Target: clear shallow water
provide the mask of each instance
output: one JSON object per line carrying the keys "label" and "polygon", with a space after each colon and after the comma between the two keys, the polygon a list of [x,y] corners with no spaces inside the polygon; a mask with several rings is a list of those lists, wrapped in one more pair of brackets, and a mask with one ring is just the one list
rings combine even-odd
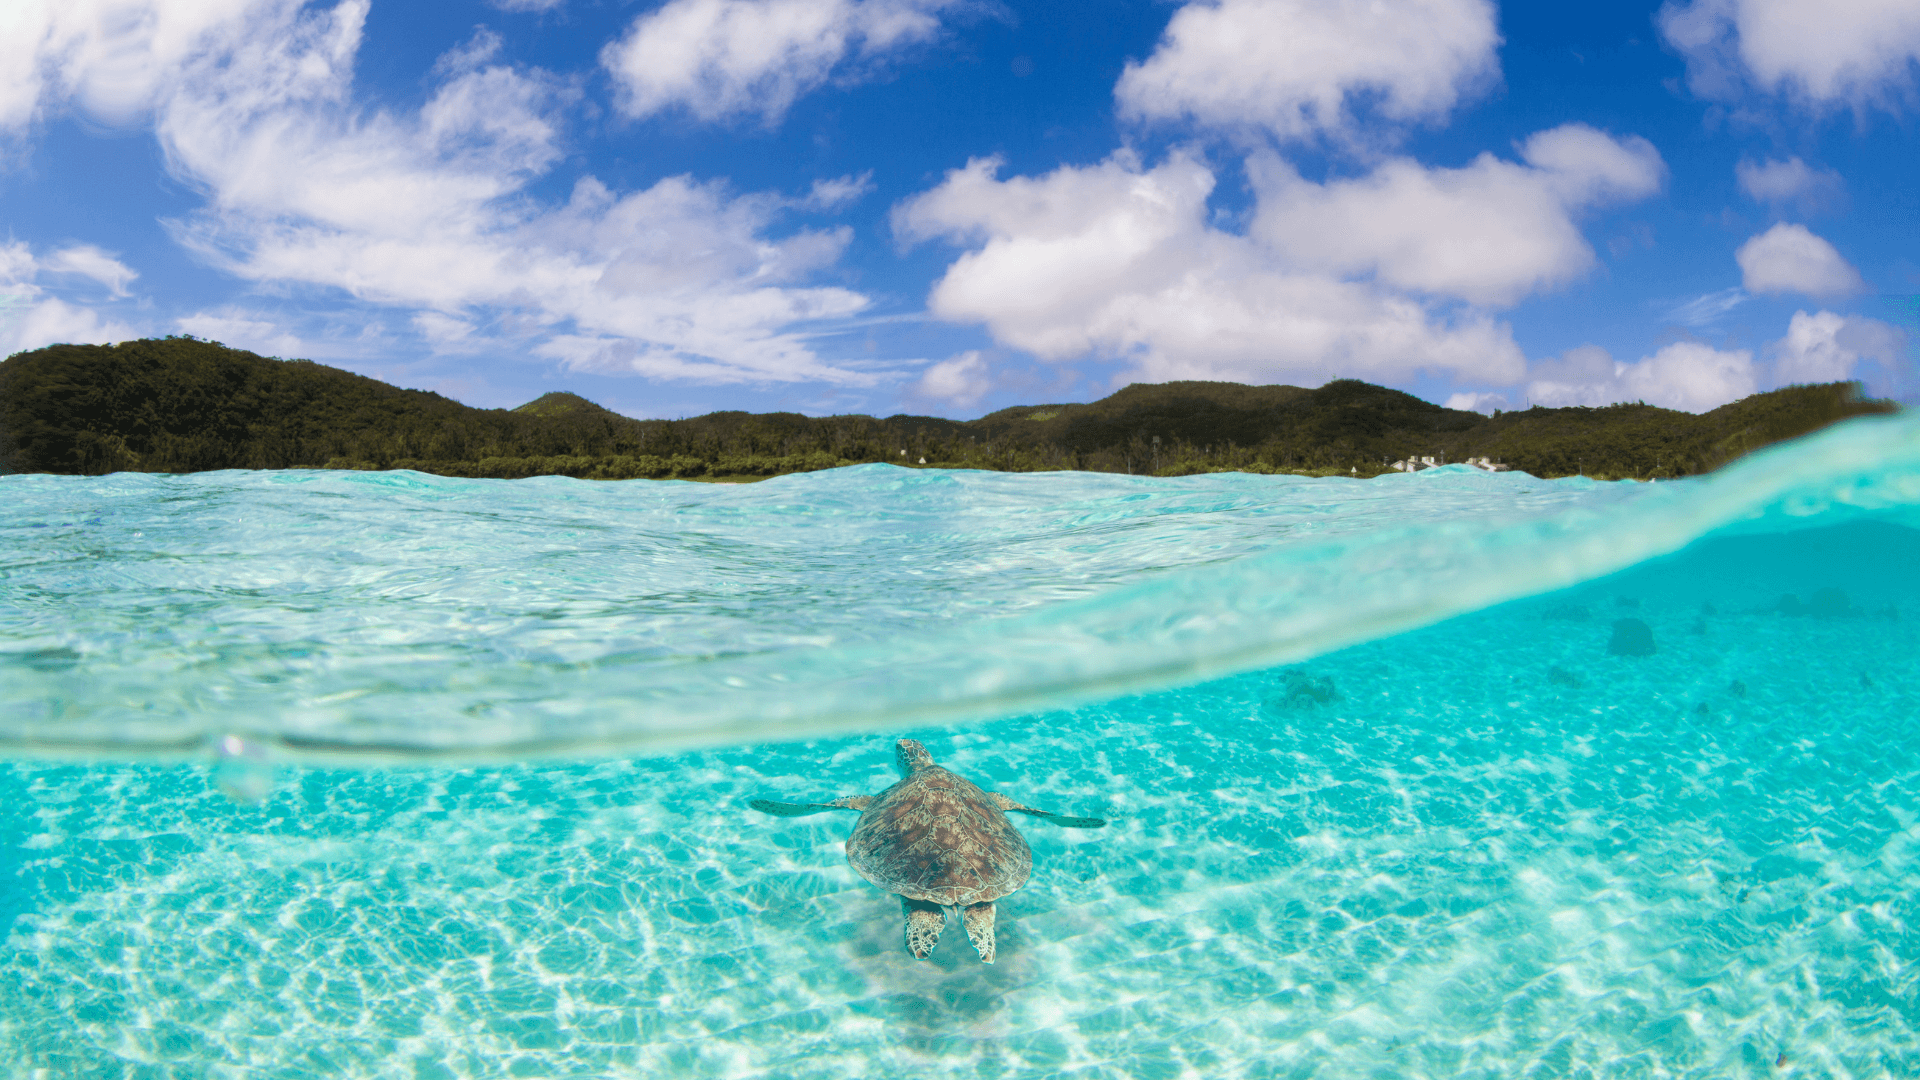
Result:
{"label": "clear shallow water", "polygon": [[[1090,474],[1011,475],[866,466],[746,485],[457,480],[410,473],[279,472],[0,478],[0,489],[22,510],[3,527],[9,600],[0,621],[9,686],[0,740],[137,749],[189,746],[236,729],[250,736],[418,751],[548,751],[808,733],[864,719],[870,727],[951,708],[986,715],[1160,663],[1176,635],[1198,621],[1202,659],[1237,647],[1233,605],[1214,593],[1285,597],[1277,585],[1325,586],[1341,540],[1371,544],[1388,593],[1423,566],[1416,529],[1484,529],[1484,521],[1615,507],[1642,491],[1476,474],[1326,482],[1227,474],[1172,481]],[[1285,634],[1263,624],[1246,641],[1257,648]],[[1308,616],[1347,618],[1336,605],[1309,604]]]}
{"label": "clear shallow water", "polygon": [[[875,1076],[1762,1076],[1877,1076],[1920,1072],[1914,929],[1920,547],[1914,426],[1860,424],[1700,483],[1649,486],[1435,473],[1374,482],[911,474],[875,467],[740,488],[284,474],[0,480],[16,512],[3,527],[0,708],[19,755],[0,777],[0,1045],[9,1075]],[[744,810],[747,797],[806,799],[875,791],[891,782],[889,740],[910,733],[962,774],[1046,809],[1111,816],[1099,833],[1021,824],[1037,856],[1033,882],[1001,904],[1000,962],[982,967],[953,926],[932,962],[905,957],[897,902],[855,877],[841,855],[852,814],[782,821]],[[257,805],[221,795],[204,756],[136,763],[75,759],[76,747],[185,745],[243,731],[284,764]],[[528,742],[583,748],[686,737],[706,709],[711,748],[584,763],[398,764],[423,747],[482,758]],[[1778,597],[1833,587],[1850,603],[1829,616],[1780,614]],[[1655,656],[1608,655],[1615,618],[1651,626]],[[333,767],[351,740],[383,746],[385,768]],[[809,699],[767,716],[776,674]],[[837,736],[831,708],[878,696]]]}
{"label": "clear shallow water", "polygon": [[1614,572],[1721,530],[1785,528],[1867,512],[1906,522],[1920,510],[1920,425],[1906,419],[1856,424],[1700,483],[1606,484],[1450,469],[1366,481],[1221,474],[1173,480],[1070,473],[1017,475],[859,467],[734,487],[672,482],[474,481],[407,473],[231,472],[182,476],[0,476],[0,748],[124,754],[191,751],[231,733],[312,758],[512,760],[770,739],[1004,715],[1276,665]]}

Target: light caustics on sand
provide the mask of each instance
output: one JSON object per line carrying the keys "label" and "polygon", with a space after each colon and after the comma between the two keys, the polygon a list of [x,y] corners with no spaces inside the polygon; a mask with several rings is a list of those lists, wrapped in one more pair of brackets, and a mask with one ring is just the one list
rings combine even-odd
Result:
{"label": "light caustics on sand", "polygon": [[0,530],[0,745],[21,753],[192,754],[238,736],[283,758],[373,760],[577,757],[989,718],[1269,667],[1604,575],[1729,528],[1770,528],[1850,509],[1905,519],[1920,507],[1920,423],[1906,417],[1858,422],[1701,479],[1672,484],[1605,484],[1449,469],[1365,481],[1224,475],[1164,480],[1093,474],[1016,475],[858,467],[737,487],[686,483],[458,480],[406,473],[223,473],[186,476],[0,477],[11,512]]}

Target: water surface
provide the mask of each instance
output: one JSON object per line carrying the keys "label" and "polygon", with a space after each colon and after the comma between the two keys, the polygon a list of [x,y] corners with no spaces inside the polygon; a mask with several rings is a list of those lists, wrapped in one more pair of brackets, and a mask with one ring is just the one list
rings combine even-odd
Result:
{"label": "water surface", "polygon": [[[973,474],[863,467],[738,487],[320,472],[0,479],[0,730],[12,759],[0,772],[0,1075],[122,1076],[1615,1076],[1910,1075],[1918,1071],[1913,884],[1920,825],[1914,619],[1920,619],[1920,431],[1905,418],[1854,424],[1701,481],[1646,486],[1443,471],[1371,481]],[[841,851],[853,814],[775,820],[743,803],[875,792],[892,781],[890,740],[918,736],[943,764],[1036,806],[1113,819],[1097,833],[1020,822],[1036,853],[1032,884],[1001,903],[999,963],[981,966],[955,925],[926,964],[905,955],[898,902],[853,875]],[[1621,619],[1646,624],[1653,655],[1609,653]]]}

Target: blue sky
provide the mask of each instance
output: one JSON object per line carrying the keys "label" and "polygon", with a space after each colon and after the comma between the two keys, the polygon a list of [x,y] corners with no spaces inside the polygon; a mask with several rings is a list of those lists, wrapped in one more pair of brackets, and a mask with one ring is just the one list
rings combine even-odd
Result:
{"label": "blue sky", "polygon": [[1784,383],[1861,377],[1876,392],[1914,401],[1919,324],[1920,8],[1907,0],[1679,0],[1663,4],[1492,4],[1476,0],[1050,0],[1040,3],[963,0],[11,0],[0,16],[0,351],[185,332],[271,355],[310,358],[490,408],[570,389],[632,416],[683,416],[721,409],[976,415],[1012,404],[1094,399],[1130,382],[1194,378],[1306,385],[1352,376],[1480,410],[1638,400],[1697,411]]}

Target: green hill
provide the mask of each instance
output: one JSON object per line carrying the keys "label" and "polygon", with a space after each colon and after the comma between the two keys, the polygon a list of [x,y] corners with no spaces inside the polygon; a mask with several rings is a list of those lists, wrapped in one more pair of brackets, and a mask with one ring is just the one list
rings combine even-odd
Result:
{"label": "green hill", "polygon": [[1076,469],[1173,475],[1222,470],[1376,475],[1397,459],[1428,454],[1454,461],[1483,455],[1538,475],[1677,476],[1706,471],[1769,443],[1809,432],[1848,416],[1894,410],[1891,403],[1863,400],[1855,383],[1784,388],[1697,415],[1643,405],[1531,410],[1486,416],[1444,408],[1398,391],[1345,379],[1315,389],[1202,382],[1131,385],[1098,402],[1012,407],[966,422],[903,414],[888,418],[723,412],[681,420],[635,420],[566,392],[552,392],[514,410],[479,409],[307,361],[279,361],[192,338],[166,338],[103,346],[57,345],[0,361],[0,471],[98,474],[115,471],[186,472],[228,468],[414,469],[453,476],[518,477],[555,474],[589,478],[679,477],[750,478],[875,461],[1017,471]]}
{"label": "green hill", "polygon": [[543,418],[561,417],[605,417],[620,418],[618,414],[571,392],[557,391],[548,393],[511,411]]}

